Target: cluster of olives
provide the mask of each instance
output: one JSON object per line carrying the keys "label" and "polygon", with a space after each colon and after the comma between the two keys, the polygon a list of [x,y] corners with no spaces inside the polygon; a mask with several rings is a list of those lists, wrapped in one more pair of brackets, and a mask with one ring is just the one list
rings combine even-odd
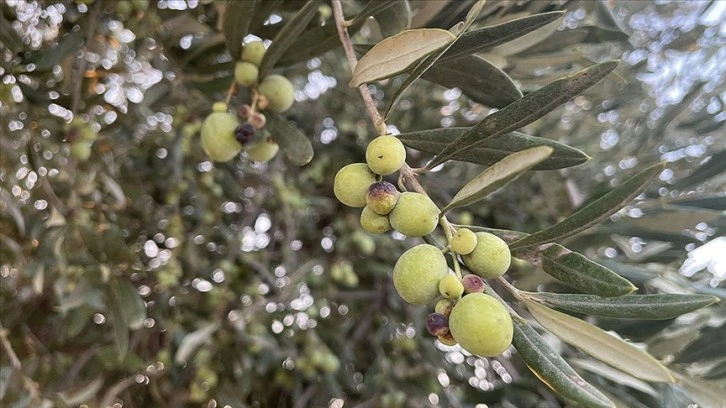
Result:
{"label": "cluster of olives", "polygon": [[332,265],[331,270],[331,276],[332,280],[344,286],[352,288],[357,287],[359,283],[359,279],[351,263],[347,261],[341,261]]}
{"label": "cluster of olives", "polygon": [[[240,61],[236,63],[234,76],[236,84],[253,89],[253,103],[241,105],[236,113],[229,112],[228,105],[222,101],[214,104],[212,113],[204,120],[201,130],[201,142],[206,153],[213,161],[224,162],[234,159],[244,147],[249,159],[259,162],[268,162],[279,152],[279,146],[265,128],[266,119],[262,111],[284,112],[290,108],[294,101],[294,88],[291,82],[282,75],[272,74],[259,79],[259,66],[267,49],[261,41],[252,41],[243,46]],[[261,138],[254,136],[259,133]]]}
{"label": "cluster of olives", "polygon": [[483,232],[476,233],[466,228],[460,228],[452,237],[449,243],[449,249],[459,255],[472,273],[461,278],[450,272],[443,252],[431,244],[420,244],[404,252],[395,264],[393,272],[393,283],[397,292],[406,302],[417,305],[427,305],[438,299],[433,312],[426,319],[427,330],[444,344],[450,345],[459,344],[470,353],[482,356],[496,356],[506,350],[512,342],[513,328],[511,317],[502,303],[493,297],[484,293],[485,286],[483,278],[493,278],[503,275],[511,263],[511,254],[506,243],[494,235]]}
{"label": "cluster of olives", "polygon": [[363,208],[360,217],[361,227],[371,233],[383,233],[393,229],[407,236],[420,237],[431,233],[438,226],[439,212],[437,207],[426,195],[414,192],[401,192],[390,182],[382,180],[382,176],[390,175],[398,171],[405,163],[406,155],[405,148],[399,139],[390,135],[381,135],[370,142],[366,149],[366,163],[355,163],[344,166],[336,174],[334,182],[334,193],[337,199],[344,204],[351,207]]}
{"label": "cluster of olives", "polygon": [[306,378],[311,379],[315,378],[318,373],[336,373],[340,368],[340,361],[337,356],[324,346],[318,346],[308,353],[303,354],[296,360],[295,365],[296,370],[299,370]]}
{"label": "cluster of olives", "polygon": [[65,140],[70,146],[70,156],[79,161],[84,161],[88,160],[91,154],[91,149],[93,142],[97,139],[98,135],[92,128],[90,124],[84,122],[78,118],[75,118],[65,126]]}

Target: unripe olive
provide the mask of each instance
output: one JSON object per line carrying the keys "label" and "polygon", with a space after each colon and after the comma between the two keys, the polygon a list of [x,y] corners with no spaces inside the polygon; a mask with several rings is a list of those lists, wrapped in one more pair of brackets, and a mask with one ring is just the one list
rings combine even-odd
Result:
{"label": "unripe olive", "polygon": [[444,255],[437,247],[429,244],[420,244],[404,252],[396,262],[393,272],[393,280],[394,286],[399,295],[407,302],[413,304],[428,304],[439,296],[438,285],[441,278],[447,274],[448,268]]}
{"label": "unripe olive", "polygon": [[74,143],[70,144],[70,156],[75,159],[79,161],[85,161],[89,159],[91,154],[91,143],[84,140],[81,140]]}
{"label": "unripe olive", "polygon": [[385,181],[380,181],[370,185],[367,191],[366,198],[366,204],[374,212],[381,215],[386,215],[390,213],[397,203],[400,193],[392,183]]}
{"label": "unripe olive", "polygon": [[241,61],[249,62],[257,66],[259,66],[265,54],[266,49],[262,41],[253,41],[244,45],[242,51],[241,57]]}
{"label": "unripe olive", "polygon": [[464,288],[460,280],[456,276],[452,275],[446,275],[440,280],[439,284],[439,288],[440,294],[446,298],[451,299],[458,299],[464,293]]}
{"label": "unripe olive", "polygon": [[267,108],[277,112],[283,112],[289,109],[294,102],[294,88],[291,82],[284,76],[276,74],[272,74],[264,78],[258,87],[258,91],[267,99],[268,104]]}
{"label": "unripe olive", "polygon": [[462,278],[462,282],[464,289],[465,293],[480,293],[484,292],[484,282],[482,278],[476,275],[469,274]]}
{"label": "unripe olive", "polygon": [[377,137],[370,142],[366,149],[366,161],[369,167],[374,173],[382,175],[389,175],[394,173],[400,169],[405,162],[406,156],[406,151],[402,142],[394,136],[388,135],[383,135]]}
{"label": "unripe olive", "polygon": [[225,112],[213,112],[204,120],[201,130],[201,140],[202,146],[207,155],[214,161],[221,162],[225,162],[234,158],[241,150],[242,146],[236,139],[236,130],[239,125],[236,115]]}
{"label": "unripe olive", "polygon": [[426,327],[429,333],[434,336],[437,336],[445,334],[449,332],[448,323],[448,318],[442,314],[438,313],[430,313],[426,318]]}
{"label": "unripe olive", "polygon": [[475,233],[471,230],[467,228],[459,228],[453,236],[450,242],[451,249],[456,253],[462,255],[468,255],[473,251],[477,244],[477,237]]}
{"label": "unripe olive", "polygon": [[268,137],[253,146],[246,147],[246,151],[247,157],[252,160],[259,162],[268,162],[279,152],[279,146],[272,138]]}
{"label": "unripe olive", "polygon": [[351,207],[364,207],[366,204],[366,194],[369,186],[376,181],[374,175],[365,163],[354,163],[345,166],[338,171],[335,177],[334,184],[334,194],[339,201],[344,204]]}
{"label": "unripe olive", "polygon": [[425,195],[414,192],[403,192],[399,197],[396,205],[389,215],[391,226],[397,231],[407,236],[414,237],[418,237],[426,235],[434,231],[439,222],[439,211],[435,204]]}
{"label": "unripe olive", "polygon": [[235,68],[235,72],[234,74],[236,82],[240,85],[248,87],[251,87],[257,83],[259,71],[257,66],[255,64],[248,62],[237,62]]}
{"label": "unripe olive", "polygon": [[466,350],[473,354],[488,357],[498,356],[510,346],[513,335],[513,323],[510,315],[504,306],[494,297],[480,293],[473,293],[462,297],[455,305],[449,317],[449,329],[455,340]]}
{"label": "unripe olive", "polygon": [[453,307],[454,303],[451,299],[440,299],[436,304],[434,310],[435,312],[443,315],[447,317],[448,317]]}
{"label": "unripe olive", "polygon": [[508,245],[500,238],[492,234],[484,232],[476,232],[477,240],[477,244],[474,250],[470,254],[462,256],[463,261],[470,271],[485,279],[494,278],[501,276],[506,272],[510,265],[511,261],[511,254]]}
{"label": "unripe olive", "polygon": [[369,206],[365,206],[361,213],[360,219],[360,223],[364,230],[374,234],[378,234],[383,233],[389,231],[391,227],[388,216],[378,214],[371,210]]}
{"label": "unripe olive", "polygon": [[226,112],[228,108],[228,104],[220,101],[221,102],[215,102],[212,107],[212,111],[215,112]]}

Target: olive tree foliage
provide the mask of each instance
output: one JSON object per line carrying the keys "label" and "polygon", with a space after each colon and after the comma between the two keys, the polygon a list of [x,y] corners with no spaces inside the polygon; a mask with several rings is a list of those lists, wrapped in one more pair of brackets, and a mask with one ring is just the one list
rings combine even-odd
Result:
{"label": "olive tree foliage", "polygon": [[[345,24],[336,20],[330,3],[322,1],[16,1],[0,4],[2,150],[0,154],[0,342],[0,400],[4,406],[232,406],[476,406],[559,407],[568,405],[649,407],[724,406],[723,306],[711,303],[726,296],[717,268],[678,273],[688,251],[724,233],[724,74],[712,65],[723,56],[724,37],[706,17],[715,2],[610,5],[600,1],[342,1]],[[515,346],[496,358],[482,358],[442,344],[426,333],[424,321],[431,308],[405,304],[392,287],[391,271],[399,255],[420,240],[393,233],[372,235],[360,229],[359,214],[333,198],[333,176],[346,164],[365,161],[365,145],[381,131],[371,119],[357,89],[346,86],[353,76],[338,33],[345,25],[360,58],[382,40],[414,28],[448,30],[456,40],[425,52],[417,62],[363,81],[391,131],[407,145],[410,168],[430,168],[418,180],[452,224],[495,233],[510,243],[515,259],[505,279],[489,281],[488,291],[508,303],[515,318]],[[267,41],[269,57],[259,69],[284,75],[296,86],[294,107],[272,119],[282,152],[270,162],[258,164],[243,154],[226,163],[212,163],[201,148],[198,129],[216,101],[246,104],[252,93],[233,86],[234,67],[248,34]],[[503,190],[479,175],[518,152],[543,146],[553,149],[549,157],[505,178]],[[658,68],[677,57],[704,70],[670,77]],[[91,152],[74,152],[72,123],[83,123]],[[679,32],[682,13],[703,17]],[[438,246],[445,237],[437,233],[424,239]],[[616,337],[639,343],[637,349]]]}

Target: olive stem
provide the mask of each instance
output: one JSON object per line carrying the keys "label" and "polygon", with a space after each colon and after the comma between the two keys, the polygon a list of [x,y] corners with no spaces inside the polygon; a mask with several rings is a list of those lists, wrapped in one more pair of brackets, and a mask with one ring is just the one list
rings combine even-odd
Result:
{"label": "olive stem", "polygon": [[[358,61],[353,48],[347,28],[346,21],[344,17],[341,2],[340,0],[333,0],[332,3],[334,18],[341,42],[348,60],[351,71],[354,71]],[[375,103],[366,84],[361,84],[358,88],[366,107],[369,116],[373,122],[379,134],[385,134],[387,130],[384,120],[378,111]]]}
{"label": "olive stem", "polygon": [[225,103],[228,104],[230,103],[232,97],[236,91],[237,87],[237,85],[236,80],[233,80],[230,87],[227,92],[225,100]]}
{"label": "olive stem", "polygon": [[[341,0],[331,0],[335,24],[352,73],[354,71],[358,61],[346,26],[342,8]],[[369,116],[379,134],[387,134],[387,128],[383,119],[379,112],[368,88],[367,84],[363,83],[358,88],[364,102]],[[407,180],[414,191],[429,196],[418,181],[417,177],[422,169],[413,169],[405,162],[400,169],[399,184],[403,184]],[[441,216],[439,222],[443,228],[448,240],[451,238],[451,226],[445,216]],[[458,274],[460,278],[460,270]]]}

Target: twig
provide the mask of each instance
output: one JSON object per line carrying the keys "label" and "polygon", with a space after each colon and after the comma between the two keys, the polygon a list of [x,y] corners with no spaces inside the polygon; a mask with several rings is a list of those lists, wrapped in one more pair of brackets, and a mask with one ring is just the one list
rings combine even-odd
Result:
{"label": "twig", "polygon": [[[332,5],[334,16],[340,39],[350,66],[351,72],[353,72],[358,62],[357,58],[353,49],[352,43],[349,35],[340,0],[333,0]],[[368,114],[379,134],[385,134],[387,128],[383,119],[377,109],[374,101],[366,84],[362,84],[358,88],[366,107]]]}
{"label": "twig", "polygon": [[7,337],[8,330],[0,326],[0,341],[5,351],[8,355],[11,365],[15,369],[21,369],[21,363]]}

